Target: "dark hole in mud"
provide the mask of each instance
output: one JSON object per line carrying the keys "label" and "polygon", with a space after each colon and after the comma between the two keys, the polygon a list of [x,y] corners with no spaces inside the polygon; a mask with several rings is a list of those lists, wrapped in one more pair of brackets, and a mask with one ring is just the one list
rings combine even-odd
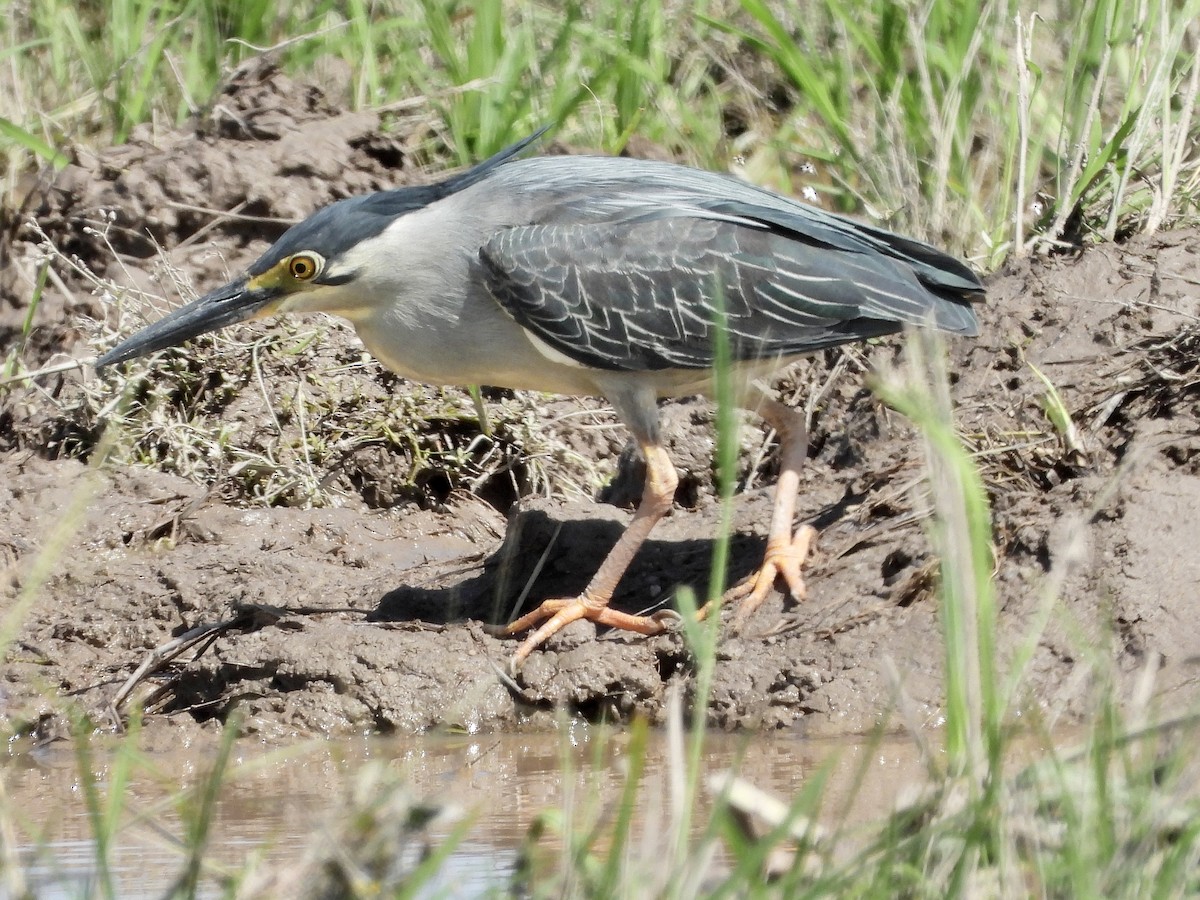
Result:
{"label": "dark hole in mud", "polygon": [[643,491],[646,469],[643,457],[632,442],[628,442],[620,453],[617,462],[617,471],[613,479],[600,490],[597,496],[598,502],[625,509],[634,509],[639,501]]}
{"label": "dark hole in mud", "polygon": [[30,448],[41,457],[47,459],[78,459],[86,462],[90,460],[92,454],[104,431],[104,422],[90,425],[84,422],[72,422],[60,419],[44,422],[37,435],[37,439]]}
{"label": "dark hole in mud", "polygon": [[265,199],[253,199],[246,202],[239,215],[223,223],[222,230],[237,238],[242,246],[260,243],[264,245],[273,243],[289,228],[287,224],[272,220],[277,217],[277,213]]}
{"label": "dark hole in mud", "polygon": [[730,140],[736,139],[745,133],[749,127],[745,116],[741,111],[732,108],[728,108],[722,112],[722,128]]}
{"label": "dark hole in mud", "polygon": [[[171,695],[169,701],[160,708],[163,715],[186,715],[199,724],[212,721],[224,721],[239,701],[269,695],[269,679],[261,672],[256,673],[246,669],[232,673],[227,677],[214,678],[210,673],[198,673],[186,667],[170,677],[170,683],[165,686]],[[246,690],[243,678],[252,683],[256,679],[261,685],[261,690]],[[240,689],[235,693],[226,693],[235,683]]]}
{"label": "dark hole in mud", "polygon": [[[636,509],[640,501],[644,487],[646,472],[645,461],[635,444],[629,441],[618,459],[616,475],[597,493],[597,501],[623,509]],[[685,509],[695,509],[711,488],[711,479],[690,470],[676,471],[679,479],[673,499],[673,505]]]}
{"label": "dark hole in mud", "polygon": [[519,443],[501,435],[485,436],[474,422],[449,420],[441,422],[425,422],[404,446],[382,441],[360,444],[332,466],[370,509],[388,509],[412,502],[424,509],[439,509],[445,506],[456,492],[465,490],[505,515],[521,497],[531,494],[533,480]]}
{"label": "dark hole in mud", "polygon": [[794,104],[794,99],[789,88],[780,82],[776,81],[772,85],[767,95],[767,101],[773,109],[783,112],[791,109]]}
{"label": "dark hole in mud", "polygon": [[350,141],[350,145],[356,149],[361,151],[369,158],[374,160],[388,170],[398,170],[404,167],[406,160],[406,153],[393,141],[374,134],[360,139]]}
{"label": "dark hole in mud", "polygon": [[881,567],[881,576],[885,585],[890,585],[894,583],[898,575],[912,563],[913,559],[910,553],[901,547],[889,553],[885,558]]}
{"label": "dark hole in mud", "polygon": [[1164,447],[1164,456],[1174,465],[1184,469],[1190,474],[1195,474],[1197,467],[1195,463],[1199,449],[1194,443],[1175,443]]}
{"label": "dark hole in mud", "polygon": [[419,475],[416,480],[416,486],[425,508],[434,508],[444,505],[453,490],[453,484],[447,472],[440,470],[426,470]]}
{"label": "dark hole in mud", "polygon": [[668,651],[660,650],[656,655],[658,676],[664,684],[668,683],[673,679],[685,676],[692,671],[692,658],[687,652],[681,652],[681,645],[679,646],[671,646]]}
{"label": "dark hole in mud", "polygon": [[1050,572],[1051,564],[1051,556],[1047,535],[1044,530],[1029,525],[1025,525],[1017,529],[1006,548],[1006,554],[1023,554],[1033,558],[1043,571]]}
{"label": "dark hole in mud", "polygon": [[5,452],[10,452],[16,447],[15,432],[15,419],[11,409],[0,409],[0,451]]}
{"label": "dark hole in mud", "polygon": [[611,682],[594,696],[583,702],[568,704],[568,710],[572,715],[580,717],[592,723],[605,724],[617,723],[628,720],[637,709],[644,697],[628,690],[628,686],[618,682]]}

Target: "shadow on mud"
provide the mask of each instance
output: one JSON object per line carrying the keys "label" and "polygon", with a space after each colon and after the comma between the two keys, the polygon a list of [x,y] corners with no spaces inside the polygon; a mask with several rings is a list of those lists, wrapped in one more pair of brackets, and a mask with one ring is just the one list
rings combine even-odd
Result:
{"label": "shadow on mud", "polygon": [[[519,513],[512,521],[503,544],[479,569],[473,568],[467,578],[455,580],[463,571],[446,573],[435,586],[400,586],[384,594],[366,620],[374,622],[422,622],[444,624],[472,619],[500,625],[532,609],[546,599],[579,595],[623,531],[624,523],[616,519],[560,520],[539,509]],[[648,540],[623,578],[611,605],[622,612],[645,613],[650,599],[650,611],[671,606],[676,588],[686,584],[701,598],[709,594],[715,537],[680,540]],[[735,534],[731,541],[731,565],[725,584],[734,584],[751,573],[765,546],[765,538],[753,534]]]}

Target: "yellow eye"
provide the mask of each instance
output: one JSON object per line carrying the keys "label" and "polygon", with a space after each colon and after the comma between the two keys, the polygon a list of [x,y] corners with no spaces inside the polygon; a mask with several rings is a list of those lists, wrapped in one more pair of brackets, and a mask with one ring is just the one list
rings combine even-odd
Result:
{"label": "yellow eye", "polygon": [[292,277],[301,281],[307,281],[314,277],[317,273],[319,268],[317,260],[313,256],[305,254],[299,254],[290,258],[289,265],[289,271]]}

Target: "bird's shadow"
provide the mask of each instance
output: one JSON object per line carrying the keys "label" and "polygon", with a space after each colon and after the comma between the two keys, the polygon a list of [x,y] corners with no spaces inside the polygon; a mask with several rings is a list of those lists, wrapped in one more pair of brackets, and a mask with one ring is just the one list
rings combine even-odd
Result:
{"label": "bird's shadow", "polygon": [[[582,519],[559,520],[539,509],[521,511],[511,518],[503,544],[483,563],[438,574],[421,585],[403,585],[384,592],[368,617],[370,621],[444,624],[472,619],[501,625],[534,608],[545,599],[575,597],[582,592],[628,524],[614,512]],[[624,612],[647,614],[673,605],[675,593],[680,586],[690,586],[700,603],[709,596],[716,538],[647,539],[621,579],[610,606]],[[762,534],[736,531],[729,536],[728,564],[721,590],[753,573],[761,563],[766,541]],[[823,510],[811,522],[821,529],[838,520],[853,499],[849,494],[840,502]]]}
{"label": "bird's shadow", "polygon": [[[540,509],[518,513],[511,521],[501,548],[464,578],[462,570],[437,578],[432,586],[400,586],[384,593],[369,620],[396,622],[417,621],[440,624],[472,619],[502,625],[548,598],[574,597],[581,593],[625,528],[625,522],[609,518],[558,521]],[[677,540],[647,540],[624,575],[610,604],[613,609],[634,613],[652,612],[670,603],[677,587],[688,584],[700,599],[707,596],[712,575],[711,564],[715,542],[711,537]],[[756,534],[736,533],[731,536],[730,561],[726,582],[733,583],[752,572],[760,559],[766,539]]]}

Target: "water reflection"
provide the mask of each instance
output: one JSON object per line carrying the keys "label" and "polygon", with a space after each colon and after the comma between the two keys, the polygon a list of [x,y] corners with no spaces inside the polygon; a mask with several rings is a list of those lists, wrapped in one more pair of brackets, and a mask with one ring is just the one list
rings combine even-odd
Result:
{"label": "water reflection", "polygon": [[[240,743],[219,800],[206,860],[231,872],[279,870],[299,861],[314,839],[319,841],[350,790],[353,775],[367,761],[382,761],[402,776],[416,798],[441,806],[451,805],[472,819],[467,841],[459,846],[434,889],[439,895],[476,896],[503,883],[515,864],[516,851],[536,816],[551,809],[564,812],[567,821],[592,822],[615,803],[626,780],[627,734],[575,723],[556,735],[433,736],[308,743],[281,750]],[[796,796],[815,774],[829,767],[821,814],[830,821],[859,821],[891,808],[899,791],[924,777],[913,742],[905,738],[813,740],[785,734],[713,735],[706,742],[704,768],[711,773],[731,767],[755,785],[786,799]],[[10,813],[22,833],[21,857],[35,897],[81,896],[95,875],[95,856],[76,759],[68,750],[11,760],[2,770]],[[210,765],[214,750],[148,755],[137,763],[124,797],[124,821],[111,856],[120,897],[161,897],[181,871],[183,827],[174,800],[182,787],[196,785]],[[636,834],[650,841],[673,824],[671,755],[665,735],[652,734],[638,796]],[[97,778],[102,789],[114,775],[112,757],[97,752]],[[213,881],[209,896],[221,894]]]}

